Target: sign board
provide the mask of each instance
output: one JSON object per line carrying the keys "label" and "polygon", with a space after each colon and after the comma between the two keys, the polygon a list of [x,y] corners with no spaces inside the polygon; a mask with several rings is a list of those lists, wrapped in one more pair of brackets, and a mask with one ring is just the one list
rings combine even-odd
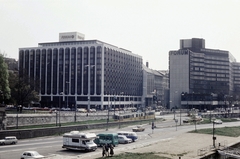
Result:
{"label": "sign board", "polygon": [[86,35],[76,32],[67,32],[65,33],[59,33],[59,42],[70,41],[75,41],[84,40],[85,36]]}

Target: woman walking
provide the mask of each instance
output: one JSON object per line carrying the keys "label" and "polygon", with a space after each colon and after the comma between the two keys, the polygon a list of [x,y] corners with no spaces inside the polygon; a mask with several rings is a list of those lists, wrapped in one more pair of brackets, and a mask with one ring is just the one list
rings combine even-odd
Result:
{"label": "woman walking", "polygon": [[112,144],[110,144],[110,155],[113,156],[114,154],[113,148],[114,150],[114,148]]}

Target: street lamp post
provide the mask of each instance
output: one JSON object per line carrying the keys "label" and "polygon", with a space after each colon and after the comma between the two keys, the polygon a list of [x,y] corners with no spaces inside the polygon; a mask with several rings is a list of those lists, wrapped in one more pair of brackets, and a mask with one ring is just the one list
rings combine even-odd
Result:
{"label": "street lamp post", "polygon": [[213,120],[213,138],[212,136],[213,142],[213,146],[215,149],[215,143],[216,137],[214,135],[215,131],[215,127],[214,129],[215,122]]}
{"label": "street lamp post", "polygon": [[[115,89],[112,89],[113,98],[114,102],[114,119],[115,117],[115,91],[114,93]],[[111,99],[111,109],[112,107],[112,97]]]}
{"label": "street lamp post", "polygon": [[194,92],[192,92],[192,110],[193,108],[193,96]]}
{"label": "street lamp post", "polygon": [[53,112],[55,112],[56,118],[56,125],[57,127],[58,115],[58,114],[56,110]]}
{"label": "street lamp post", "polygon": [[61,127],[60,116],[61,109],[60,102],[61,96],[60,95],[63,95],[63,92],[62,92],[60,93],[59,93],[59,127]]}
{"label": "street lamp post", "polygon": [[88,67],[88,103],[87,112],[89,112],[90,108],[90,91],[91,93],[90,88],[90,82],[91,82],[90,78],[90,74],[91,68],[95,67],[95,65],[85,65],[85,67]]}
{"label": "street lamp post", "polygon": [[77,103],[75,101],[75,114],[74,121],[76,122],[77,121],[76,116],[77,107]]}
{"label": "street lamp post", "polygon": [[121,95],[124,93],[122,92],[120,93],[119,104],[119,130],[120,128],[120,113],[121,101]]}
{"label": "street lamp post", "polygon": [[16,107],[18,107],[17,110],[17,120],[16,118],[17,122],[16,127],[18,130],[18,117],[19,105]]}
{"label": "street lamp post", "polygon": [[[108,131],[109,118],[109,104],[108,107],[107,111],[108,111],[107,126],[106,131]],[[111,108],[112,106],[112,100],[111,102]]]}
{"label": "street lamp post", "polygon": [[67,109],[68,107],[68,100],[69,90],[69,86],[70,82],[68,81],[66,81],[67,89]]}

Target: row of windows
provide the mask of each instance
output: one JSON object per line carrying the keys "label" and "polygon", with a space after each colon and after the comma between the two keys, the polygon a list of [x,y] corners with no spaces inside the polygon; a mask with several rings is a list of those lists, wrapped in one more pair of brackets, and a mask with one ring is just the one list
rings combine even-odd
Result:
{"label": "row of windows", "polygon": [[227,77],[228,79],[229,75],[225,74],[221,74],[211,73],[197,72],[192,72],[189,74],[194,75],[205,76],[218,77]]}
{"label": "row of windows", "polygon": [[215,61],[205,60],[204,63],[207,64],[212,64],[221,65],[225,65],[229,66],[229,62]]}
{"label": "row of windows", "polygon": [[203,72],[192,72],[189,74],[194,75],[202,75],[202,76],[206,74]]}
{"label": "row of windows", "polygon": [[[20,60],[20,69],[26,69],[27,71],[30,69],[29,75],[33,77],[40,77],[41,81],[41,94],[57,94],[60,92],[65,92],[65,94],[74,94],[77,90],[77,94],[88,94],[88,82],[90,81],[90,93],[94,95],[94,92],[101,93],[101,81],[103,76],[101,74],[101,64],[102,58],[101,51],[102,51],[101,47],[83,47],[74,48],[47,49],[25,50],[21,50],[19,54]],[[114,89],[123,92],[136,92],[133,94],[137,94],[141,95],[142,75],[142,59],[115,51],[111,49],[104,48],[105,52],[105,59],[111,60],[111,65],[107,65],[104,73],[105,83],[104,85],[107,90],[103,92],[105,93],[109,92],[109,90]],[[88,71],[89,67],[84,67],[90,65],[95,66],[90,68],[90,80],[88,78]],[[28,67],[30,62],[30,68]]]}
{"label": "row of windows", "polygon": [[228,62],[230,60],[226,57],[214,56],[205,56],[204,58],[207,60],[211,60],[209,61],[213,60],[220,61],[224,61]]}
{"label": "row of windows", "polygon": [[204,63],[191,63],[191,65],[196,66],[200,66],[204,67],[205,66]]}
{"label": "row of windows", "polygon": [[191,51],[192,58],[193,57],[197,57],[204,58],[204,54],[202,53],[196,53]]}
{"label": "row of windows", "polygon": [[97,42],[95,41],[80,41],[76,42],[67,42],[53,43],[42,43],[38,45],[44,47],[48,47],[51,46],[49,47],[56,46],[64,46],[75,45],[88,44],[86,45],[93,44],[97,44]]}
{"label": "row of windows", "polygon": [[218,50],[206,49],[202,48],[201,51],[206,52],[214,53],[223,54],[228,54],[228,52],[226,51]]}
{"label": "row of windows", "polygon": [[204,71],[204,68],[202,67],[194,67],[194,70],[197,71]]}
{"label": "row of windows", "polygon": [[[71,50],[68,48],[62,49],[64,48],[56,49],[48,49],[46,52],[46,49],[37,49],[35,54],[35,50],[30,51],[31,55],[30,62],[29,61],[29,50],[20,50],[20,59],[25,60],[20,62],[20,68],[25,69],[27,72],[29,69],[29,64],[31,69],[28,74],[32,77],[36,76],[37,77],[41,77],[41,93],[43,94],[47,93],[48,94],[52,94],[50,93],[56,94],[59,92],[66,92],[67,86],[69,90],[70,89],[69,93],[73,94],[77,91],[78,94],[83,94],[81,93],[88,94],[88,72],[86,66],[90,64],[95,66],[95,59],[96,53],[95,48],[91,47],[89,52],[89,50],[86,46],[83,50],[80,46],[78,49],[72,47]],[[91,69],[90,83],[91,89],[91,94],[94,94],[94,89],[95,85],[94,81],[95,77],[93,77],[94,73]],[[99,94],[101,93],[101,78],[98,78],[96,83],[98,84],[95,91]],[[89,53],[91,57],[92,55],[92,62],[88,60]],[[97,54],[101,54],[101,48],[98,48]],[[101,69],[101,63],[94,68]],[[69,82],[70,84],[66,86],[64,83]],[[78,83],[83,83],[83,88],[81,84],[77,84],[76,79]],[[34,69],[37,72],[34,75]],[[101,74],[101,71],[96,72]],[[84,69],[85,71],[81,71]]]}
{"label": "row of windows", "polygon": [[229,70],[217,70],[209,69],[205,69],[205,72],[209,72],[220,73],[224,73],[228,74],[229,72]]}
{"label": "row of windows", "polygon": [[119,51],[110,49],[105,49],[104,52],[105,56],[104,61],[104,69],[105,67],[104,74],[104,94],[112,94],[112,90],[118,90],[118,93],[123,92],[128,92],[128,94],[133,95],[141,95],[142,90],[142,59],[137,57],[134,57],[130,55],[126,54],[121,54]]}
{"label": "row of windows", "polygon": [[205,80],[214,81],[229,81],[229,79],[223,78],[205,78]]}
{"label": "row of windows", "polygon": [[209,68],[220,69],[229,69],[229,66],[225,66],[215,65],[205,65],[205,68]]}
{"label": "row of windows", "polygon": [[240,74],[240,70],[233,70],[233,73],[236,74]]}

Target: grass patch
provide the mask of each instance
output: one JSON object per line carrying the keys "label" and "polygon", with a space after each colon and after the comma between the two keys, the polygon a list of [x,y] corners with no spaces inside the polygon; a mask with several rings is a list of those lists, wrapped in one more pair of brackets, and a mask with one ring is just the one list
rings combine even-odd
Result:
{"label": "grass patch", "polygon": [[[124,153],[117,155],[112,156],[111,158],[114,159],[171,159],[171,158],[160,156],[157,155],[152,152],[148,153]],[[100,159],[103,157],[100,157],[96,159]]]}
{"label": "grass patch", "polygon": [[[234,122],[239,121],[237,119],[233,118],[219,118],[224,122]],[[209,118],[202,118],[204,119],[200,122],[197,122],[197,124],[208,124],[212,123],[212,120],[211,122]],[[191,124],[196,124],[193,122],[191,122]]]}
{"label": "grass patch", "polygon": [[[214,134],[216,135],[227,136],[232,137],[236,137],[240,136],[240,126],[236,126],[234,127],[229,127],[215,128],[215,130]],[[211,128],[207,128],[209,129],[200,129],[196,131],[195,130],[188,132],[190,133],[194,133],[209,134],[213,134],[213,129]]]}

